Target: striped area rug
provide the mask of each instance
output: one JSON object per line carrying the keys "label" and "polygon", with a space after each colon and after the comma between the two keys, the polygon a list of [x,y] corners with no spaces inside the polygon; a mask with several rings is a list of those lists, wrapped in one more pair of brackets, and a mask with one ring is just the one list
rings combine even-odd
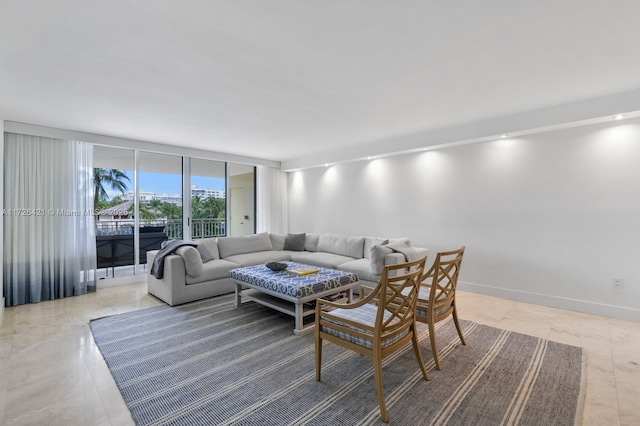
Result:
{"label": "striped area rug", "polygon": [[[90,321],[94,337],[137,425],[358,425],[381,424],[371,360],[326,342],[323,348],[322,382],[315,381],[315,352],[312,335],[298,336],[293,335],[293,318],[253,303],[243,304],[238,310],[233,307],[233,296],[227,295],[176,307],[160,306]],[[437,333],[443,371],[434,368],[427,327],[419,323],[421,349],[432,380],[422,380],[411,346],[384,360],[383,373],[390,425],[572,425],[578,420],[581,389],[582,349],[466,321],[461,322],[468,345],[461,345],[451,320],[438,324]]]}

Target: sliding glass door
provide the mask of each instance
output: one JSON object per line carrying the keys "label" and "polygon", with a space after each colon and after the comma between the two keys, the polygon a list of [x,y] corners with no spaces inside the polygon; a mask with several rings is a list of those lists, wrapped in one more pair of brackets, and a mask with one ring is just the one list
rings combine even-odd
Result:
{"label": "sliding glass door", "polygon": [[138,190],[140,229],[140,234],[146,234],[165,231],[168,240],[183,239],[183,193],[182,188],[183,184],[182,157],[173,155],[145,152],[140,152],[138,159],[138,177],[139,181]]}
{"label": "sliding glass door", "polygon": [[190,164],[191,174],[191,238],[196,239],[223,236],[227,235],[226,218],[227,205],[226,200],[226,163],[222,162],[202,159],[192,158]]}
{"label": "sliding glass door", "polygon": [[100,146],[93,146],[94,206],[96,234],[97,279],[112,278],[134,275],[134,201],[133,197],[134,189],[134,151],[130,150]]}

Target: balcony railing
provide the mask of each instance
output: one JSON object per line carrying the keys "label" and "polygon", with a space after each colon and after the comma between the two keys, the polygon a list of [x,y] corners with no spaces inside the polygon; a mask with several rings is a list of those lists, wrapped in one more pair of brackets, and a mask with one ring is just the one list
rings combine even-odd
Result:
{"label": "balcony railing", "polygon": [[[222,236],[226,236],[226,226],[225,219],[212,219],[191,219],[191,231],[192,239],[208,238]],[[156,232],[165,232],[169,240],[183,238],[183,224],[182,219],[156,219],[152,220],[140,220],[141,233],[151,229]],[[96,235],[122,235],[133,234],[134,224],[134,219],[115,219],[111,220],[100,220],[96,221]]]}

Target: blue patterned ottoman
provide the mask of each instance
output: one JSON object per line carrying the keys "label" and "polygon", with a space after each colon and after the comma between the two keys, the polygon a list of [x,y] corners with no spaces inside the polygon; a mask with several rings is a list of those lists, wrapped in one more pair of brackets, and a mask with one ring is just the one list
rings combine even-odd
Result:
{"label": "blue patterned ottoman", "polygon": [[[294,333],[298,334],[303,331],[303,317],[315,314],[315,308],[305,308],[304,303],[312,302],[319,298],[335,295],[346,291],[348,301],[352,300],[352,290],[358,283],[358,276],[352,273],[326,268],[317,267],[291,262],[283,262],[288,264],[287,269],[300,268],[311,268],[318,269],[317,273],[299,276],[292,275],[285,271],[273,271],[261,264],[247,267],[237,268],[230,271],[230,277],[236,281],[236,308],[242,303],[242,299],[251,300],[295,317],[295,324]],[[313,327],[309,325],[306,330]]]}

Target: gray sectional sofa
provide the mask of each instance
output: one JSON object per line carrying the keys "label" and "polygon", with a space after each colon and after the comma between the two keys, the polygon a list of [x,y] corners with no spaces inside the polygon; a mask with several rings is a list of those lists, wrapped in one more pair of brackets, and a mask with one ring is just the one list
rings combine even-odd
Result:
{"label": "gray sectional sofa", "polygon": [[[289,261],[352,272],[358,275],[361,283],[368,285],[376,285],[384,266],[406,261],[406,253],[396,251],[393,247],[406,247],[411,244],[408,238],[387,239],[361,236],[349,237],[343,235],[310,233],[288,234],[261,233],[242,237],[225,237],[197,240],[197,247],[188,246],[179,248],[175,253],[164,258],[163,276],[159,279],[148,273],[148,292],[172,306],[235,291],[235,283],[229,276],[229,271],[235,268],[265,263],[269,261]],[[413,247],[409,251],[422,258],[428,254],[428,249]],[[147,264],[152,265],[158,251],[148,251],[147,256]]]}

